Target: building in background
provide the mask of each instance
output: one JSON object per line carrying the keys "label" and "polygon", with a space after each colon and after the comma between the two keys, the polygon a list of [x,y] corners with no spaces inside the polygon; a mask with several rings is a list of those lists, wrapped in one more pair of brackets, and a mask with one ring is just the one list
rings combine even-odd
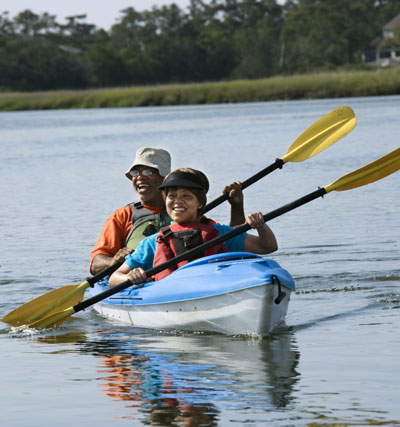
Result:
{"label": "building in background", "polygon": [[382,30],[382,35],[374,39],[368,47],[364,49],[362,56],[362,62],[369,65],[376,65],[384,67],[392,65],[396,63],[400,63],[400,14],[399,14],[385,25]]}

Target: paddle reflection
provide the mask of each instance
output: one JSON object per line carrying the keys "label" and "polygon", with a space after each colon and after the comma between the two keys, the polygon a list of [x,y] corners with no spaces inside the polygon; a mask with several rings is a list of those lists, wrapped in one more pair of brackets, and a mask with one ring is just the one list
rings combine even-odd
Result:
{"label": "paddle reflection", "polygon": [[[112,400],[124,402],[123,417],[142,421],[151,425],[204,425],[211,426],[219,424],[219,415],[223,410],[267,411],[286,407],[291,400],[293,387],[298,377],[296,370],[299,356],[293,333],[287,331],[271,338],[262,340],[236,339],[229,337],[212,335],[172,336],[151,336],[130,334],[121,328],[121,330],[98,332],[83,340],[80,335],[76,342],[81,352],[93,354],[97,359],[98,382],[104,394]],[[74,342],[73,334],[68,337]],[[59,338],[64,342],[68,338]]]}

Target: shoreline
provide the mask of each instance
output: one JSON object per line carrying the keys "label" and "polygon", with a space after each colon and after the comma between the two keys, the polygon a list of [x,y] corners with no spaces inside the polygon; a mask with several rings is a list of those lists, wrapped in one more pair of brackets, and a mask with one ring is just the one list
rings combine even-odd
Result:
{"label": "shoreline", "polygon": [[277,101],[373,96],[394,95],[400,94],[400,66],[394,68],[374,70],[329,72],[289,76],[276,76],[264,79],[198,83],[173,84],[153,86],[75,90],[61,90],[34,92],[0,92],[0,112],[60,109],[105,108],[117,108],[155,106],[191,105]]}

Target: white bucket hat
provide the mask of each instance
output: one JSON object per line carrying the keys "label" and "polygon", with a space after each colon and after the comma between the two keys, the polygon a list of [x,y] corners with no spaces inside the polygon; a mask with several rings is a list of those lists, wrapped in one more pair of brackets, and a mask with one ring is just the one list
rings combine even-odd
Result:
{"label": "white bucket hat", "polygon": [[136,166],[148,166],[157,169],[161,177],[165,177],[171,170],[171,157],[168,151],[158,148],[144,147],[140,147],[136,153],[136,157],[133,163],[125,174],[130,181],[132,178],[129,172]]}

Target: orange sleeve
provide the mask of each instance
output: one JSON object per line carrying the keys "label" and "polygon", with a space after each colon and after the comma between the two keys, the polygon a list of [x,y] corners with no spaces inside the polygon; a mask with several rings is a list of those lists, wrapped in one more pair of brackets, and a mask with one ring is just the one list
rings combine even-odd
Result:
{"label": "orange sleeve", "polygon": [[103,254],[112,257],[116,254],[116,252],[124,246],[127,237],[132,226],[131,215],[132,217],[132,211],[130,206],[125,206],[115,211],[113,214],[109,216],[104,225],[95,247],[90,254],[91,263],[90,264],[90,269],[94,257],[99,254]]}

